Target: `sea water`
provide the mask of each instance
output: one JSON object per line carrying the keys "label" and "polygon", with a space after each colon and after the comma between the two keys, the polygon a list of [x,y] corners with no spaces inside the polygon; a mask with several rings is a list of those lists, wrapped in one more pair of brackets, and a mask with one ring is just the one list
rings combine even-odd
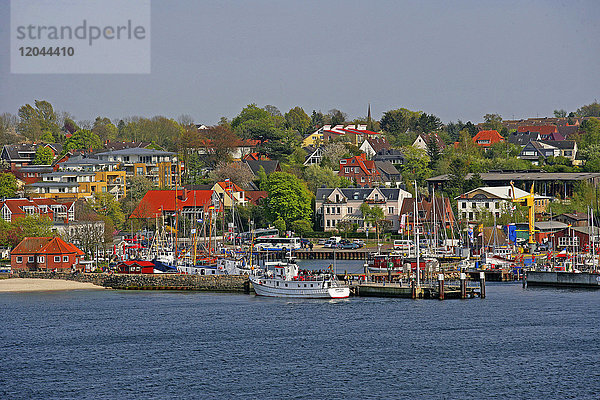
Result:
{"label": "sea water", "polygon": [[162,292],[105,290],[0,294],[0,399],[34,399],[155,399],[178,398],[220,399],[431,399],[506,398],[531,399],[600,398],[600,291],[587,291],[523,288],[518,283],[488,284],[486,299],[454,300],[422,300],[363,298],[330,301],[263,298],[252,295],[187,292]]}

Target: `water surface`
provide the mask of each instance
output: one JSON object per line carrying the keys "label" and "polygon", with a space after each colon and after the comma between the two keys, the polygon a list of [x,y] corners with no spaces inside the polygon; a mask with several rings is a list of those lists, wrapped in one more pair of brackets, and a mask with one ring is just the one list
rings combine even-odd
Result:
{"label": "water surface", "polygon": [[518,284],[488,284],[486,300],[422,300],[359,298],[331,301],[275,299],[243,295],[173,292],[87,291],[0,294],[0,306],[2,310],[0,399],[23,398],[49,399],[60,398],[96,399],[105,398],[150,399],[179,398],[227,399],[239,398],[292,399],[485,398],[596,399],[600,397],[600,292],[523,288]]}

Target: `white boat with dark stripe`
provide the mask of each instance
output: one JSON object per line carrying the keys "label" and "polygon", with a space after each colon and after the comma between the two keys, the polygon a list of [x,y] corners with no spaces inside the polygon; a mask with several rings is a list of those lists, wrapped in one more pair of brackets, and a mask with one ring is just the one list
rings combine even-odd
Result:
{"label": "white boat with dark stripe", "polygon": [[330,299],[341,298],[347,298],[350,294],[350,290],[348,286],[340,283],[331,271],[321,274],[311,274],[307,273],[301,274],[296,263],[276,262],[270,262],[265,264],[266,272],[256,275],[252,275],[249,277],[252,284],[257,295],[263,296],[274,297],[305,298],[326,298]]}

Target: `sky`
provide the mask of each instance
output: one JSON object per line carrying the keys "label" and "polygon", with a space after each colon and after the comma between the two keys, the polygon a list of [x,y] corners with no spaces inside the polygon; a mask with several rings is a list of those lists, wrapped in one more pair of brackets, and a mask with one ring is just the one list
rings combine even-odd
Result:
{"label": "sky", "polygon": [[373,116],[378,119],[386,111],[403,107],[435,114],[445,122],[458,120],[480,122],[486,113],[499,113],[504,119],[551,116],[556,108],[571,111],[600,98],[600,1],[486,1],[386,1],[382,0],[214,1],[172,0],[151,2],[151,72],[147,74],[10,74],[10,1],[0,0],[0,95],[0,112],[17,113],[20,106],[40,98],[51,102],[56,110],[69,112],[78,120],[92,120],[102,115],[117,120],[124,117],[161,115],[175,119],[182,114],[190,115],[197,123],[216,124],[222,116],[233,118],[246,104],[275,105],[283,112],[300,105],[310,115],[312,110],[340,109],[351,118],[365,117],[370,102]]}

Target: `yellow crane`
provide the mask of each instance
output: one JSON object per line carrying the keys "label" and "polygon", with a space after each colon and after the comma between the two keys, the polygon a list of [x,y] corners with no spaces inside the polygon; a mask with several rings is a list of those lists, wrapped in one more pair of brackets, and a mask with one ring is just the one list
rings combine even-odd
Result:
{"label": "yellow crane", "polygon": [[536,243],[535,238],[535,210],[534,185],[532,182],[530,193],[525,196],[515,198],[515,188],[513,183],[511,180],[510,184],[512,189],[512,201],[526,206],[528,207],[529,238],[528,241],[530,248],[534,247]]}

